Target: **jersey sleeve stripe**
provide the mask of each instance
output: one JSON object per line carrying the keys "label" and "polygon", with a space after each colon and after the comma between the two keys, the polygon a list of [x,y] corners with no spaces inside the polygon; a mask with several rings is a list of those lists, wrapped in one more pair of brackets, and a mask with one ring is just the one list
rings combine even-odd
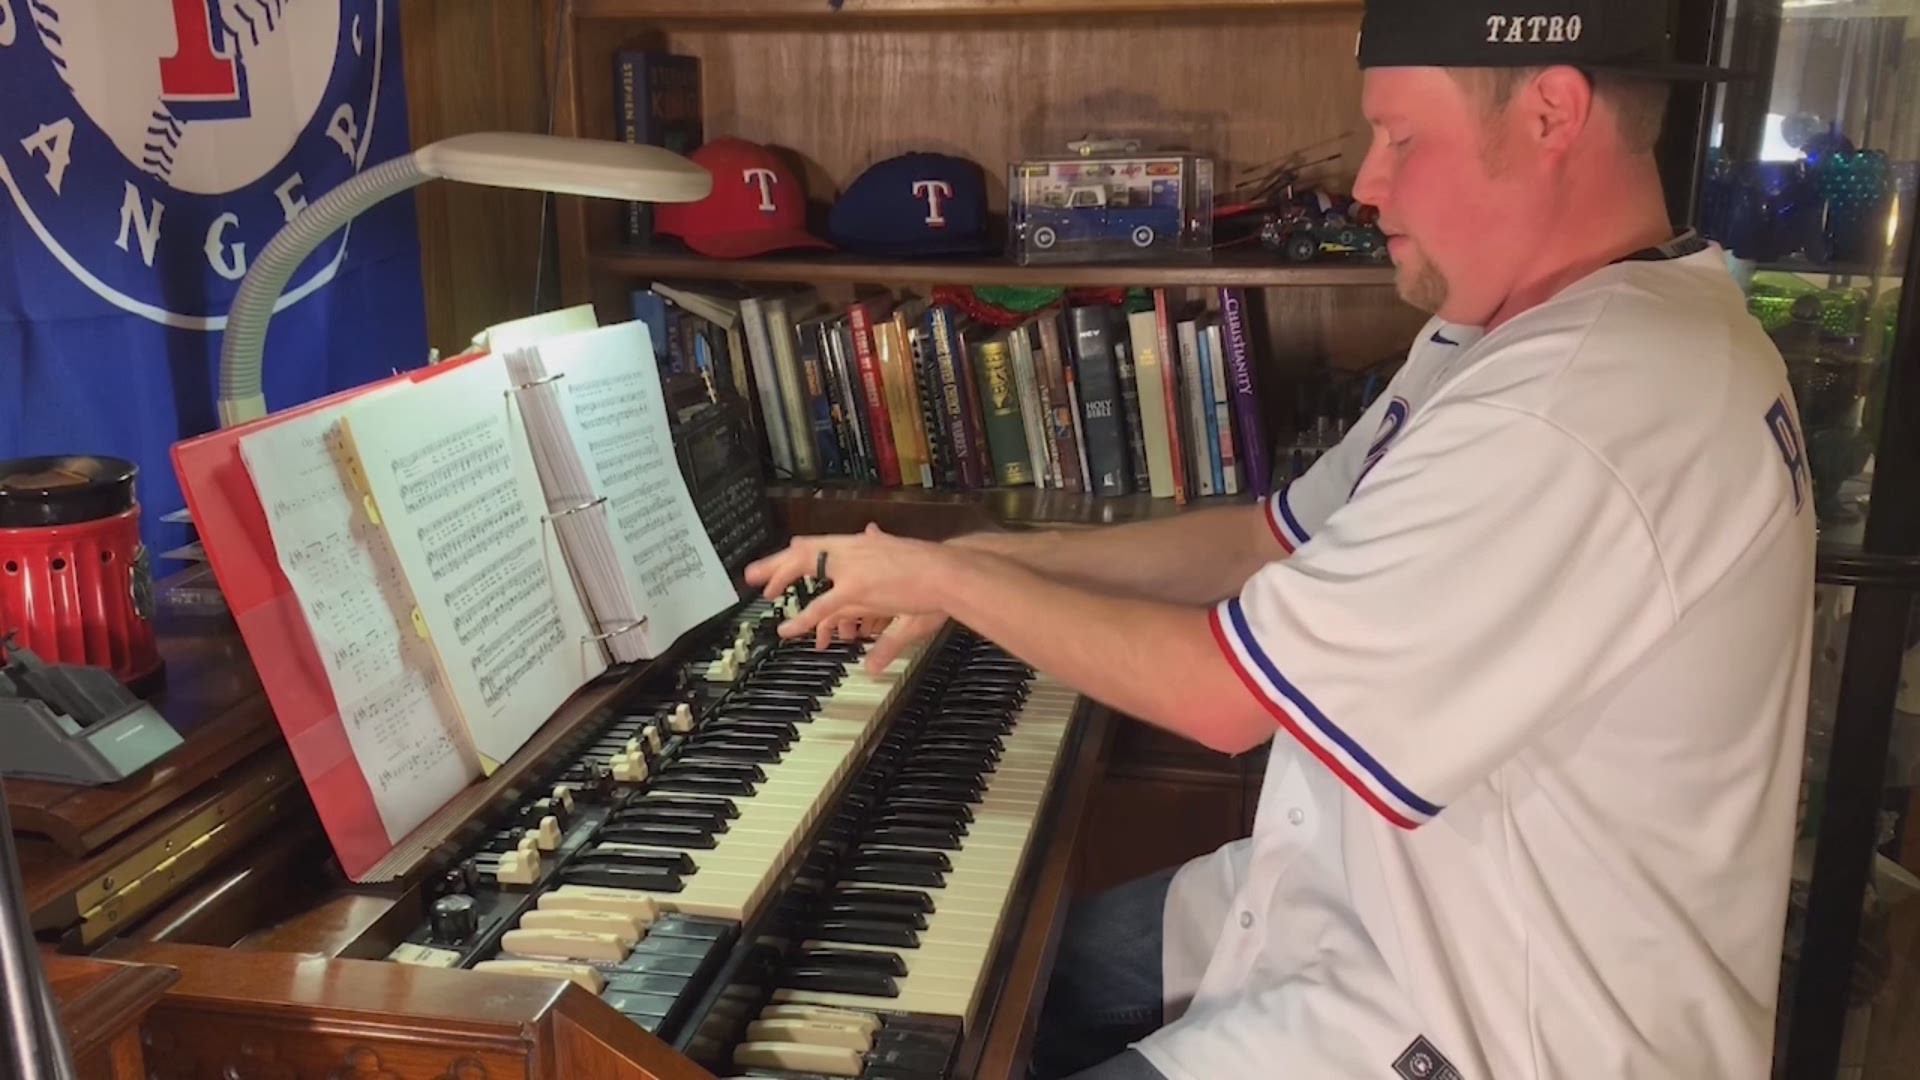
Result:
{"label": "jersey sleeve stripe", "polygon": [[1282,675],[1256,643],[1238,597],[1223,601],[1211,614],[1216,639],[1245,684],[1278,720],[1389,820],[1411,829],[1437,815],[1444,808],[1417,796],[1336,725]]}
{"label": "jersey sleeve stripe", "polygon": [[1269,500],[1265,518],[1276,540],[1286,554],[1291,555],[1297,550],[1296,545],[1289,536],[1278,515],[1274,512],[1277,505],[1277,495],[1274,500]]}
{"label": "jersey sleeve stripe", "polygon": [[1287,503],[1288,489],[1283,488],[1272,496],[1268,503],[1269,522],[1284,548],[1291,553],[1309,541],[1310,536],[1300,525]]}

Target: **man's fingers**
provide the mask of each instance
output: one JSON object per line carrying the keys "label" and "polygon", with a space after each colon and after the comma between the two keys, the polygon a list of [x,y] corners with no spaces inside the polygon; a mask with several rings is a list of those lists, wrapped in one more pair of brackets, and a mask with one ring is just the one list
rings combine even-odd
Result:
{"label": "man's fingers", "polygon": [[781,636],[788,639],[800,638],[821,628],[830,630],[836,617],[850,606],[846,600],[836,598],[835,591],[830,590],[801,609],[797,615],[780,624],[778,631]]}
{"label": "man's fingers", "polygon": [[763,596],[768,599],[777,598],[794,582],[809,574],[817,557],[814,545],[796,539],[787,549],[755,564],[749,568],[748,584],[754,583],[753,574],[756,568],[764,578]]}
{"label": "man's fingers", "polygon": [[893,620],[879,635],[866,654],[865,665],[868,672],[877,674],[893,662],[909,644],[922,635],[921,630],[926,621],[924,617],[909,617]]}

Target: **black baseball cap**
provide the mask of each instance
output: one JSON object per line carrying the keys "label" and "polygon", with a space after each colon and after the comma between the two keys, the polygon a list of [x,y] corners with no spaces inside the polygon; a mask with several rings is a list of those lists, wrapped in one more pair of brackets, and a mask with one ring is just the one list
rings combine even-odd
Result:
{"label": "black baseball cap", "polygon": [[1358,53],[1360,67],[1426,66],[1431,67],[1541,67],[1561,65],[1657,80],[1715,82],[1738,77],[1731,69],[1676,62],[1672,28],[1672,0],[1366,0]]}

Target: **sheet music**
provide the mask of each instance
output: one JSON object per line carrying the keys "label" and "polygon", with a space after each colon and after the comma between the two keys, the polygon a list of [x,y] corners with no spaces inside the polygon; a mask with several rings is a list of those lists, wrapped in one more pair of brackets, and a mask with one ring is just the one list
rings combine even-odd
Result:
{"label": "sheet music", "polygon": [[566,423],[592,478],[597,494],[607,496],[613,542],[641,610],[648,616],[648,640],[657,651],[733,602],[737,595],[694,506],[674,454],[668,416],[647,328],[639,320],[542,341],[536,346],[548,372],[564,376],[557,384]]}
{"label": "sheet music", "polygon": [[589,640],[588,621],[554,533],[545,522],[544,503],[502,357],[495,354],[381,397],[348,404],[345,423],[350,442],[430,632],[455,701],[481,755],[494,762],[504,761],[580,687],[607,667],[605,651]]}
{"label": "sheet music", "polygon": [[480,767],[432,654],[411,627],[412,598],[387,539],[359,507],[343,464],[339,406],[301,416],[241,438],[239,448],[262,502],[281,568],[291,584],[324,667],[350,748],[370,788],[389,841],[397,842],[480,774]]}

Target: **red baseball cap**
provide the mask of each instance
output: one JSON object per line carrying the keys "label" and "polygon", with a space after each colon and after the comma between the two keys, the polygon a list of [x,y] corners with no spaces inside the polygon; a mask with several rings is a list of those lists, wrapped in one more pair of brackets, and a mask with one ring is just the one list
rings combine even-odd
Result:
{"label": "red baseball cap", "polygon": [[795,248],[826,249],[832,245],[805,232],[807,197],[797,175],[776,155],[760,144],[737,138],[723,138],[705,143],[687,156],[710,172],[714,182],[707,198],[693,203],[660,204],[654,208],[656,232],[678,237],[697,253],[718,258],[740,258]]}

